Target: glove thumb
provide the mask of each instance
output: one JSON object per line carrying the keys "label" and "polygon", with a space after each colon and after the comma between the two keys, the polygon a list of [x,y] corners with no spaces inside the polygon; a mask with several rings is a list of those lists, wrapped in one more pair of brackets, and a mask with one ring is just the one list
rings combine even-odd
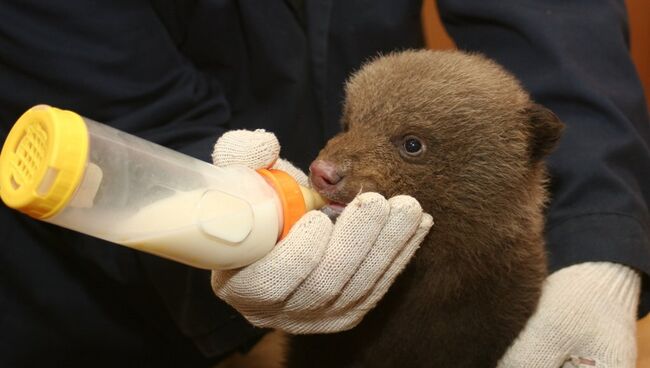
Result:
{"label": "glove thumb", "polygon": [[212,157],[214,165],[223,167],[234,165],[242,165],[253,169],[266,168],[271,166],[278,158],[280,150],[280,145],[274,134],[260,129],[254,131],[244,130],[238,130],[230,131],[222,135],[218,140],[215,145]]}

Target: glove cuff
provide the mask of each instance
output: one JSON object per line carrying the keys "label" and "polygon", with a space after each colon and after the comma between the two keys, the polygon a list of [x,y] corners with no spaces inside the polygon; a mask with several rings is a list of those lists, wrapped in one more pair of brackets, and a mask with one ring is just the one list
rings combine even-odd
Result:
{"label": "glove cuff", "polygon": [[638,273],[629,267],[620,264],[605,262],[587,262],[562,269],[549,276],[548,283],[565,289],[560,294],[565,296],[576,298],[586,307],[597,305],[609,308],[615,307],[621,312],[634,313],[638,305],[640,290],[641,279]]}

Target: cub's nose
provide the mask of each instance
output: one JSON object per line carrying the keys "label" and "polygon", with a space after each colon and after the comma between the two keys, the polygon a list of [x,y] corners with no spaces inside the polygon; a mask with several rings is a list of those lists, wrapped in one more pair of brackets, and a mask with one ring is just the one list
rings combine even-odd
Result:
{"label": "cub's nose", "polygon": [[316,160],[309,167],[311,183],[316,190],[323,191],[334,190],[339,182],[340,183],[343,177],[338,170],[336,165],[331,162],[323,160]]}

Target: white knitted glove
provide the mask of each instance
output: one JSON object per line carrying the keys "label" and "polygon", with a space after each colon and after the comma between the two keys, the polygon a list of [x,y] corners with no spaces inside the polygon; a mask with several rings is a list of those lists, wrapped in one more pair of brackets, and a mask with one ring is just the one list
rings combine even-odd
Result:
{"label": "white knitted glove", "polygon": [[499,363],[498,368],[578,368],[634,368],[636,357],[635,331],[636,327],[636,314],[640,290],[640,277],[634,270],[622,265],[611,263],[590,263],[576,265],[559,270],[547,278],[538,308],[520,335]]}
{"label": "white knitted glove", "polygon": [[[408,196],[397,196],[388,200],[376,193],[363,193],[353,200],[342,213],[334,225],[326,215],[319,211],[310,211],[297,222],[286,237],[266,256],[253,264],[237,270],[212,271],[212,285],[215,293],[245,316],[254,326],[280,329],[295,334],[339,332],[356,326],[367,312],[382,298],[396,277],[406,265],[433,224],[431,216],[424,213],[416,200]],[[241,164],[254,168],[273,166],[286,171],[306,185],[308,180],[301,171],[286,161],[277,159],[280,147],[274,135],[263,131],[232,131],[224,135],[216,144],[213,156],[215,165],[222,166]]]}
{"label": "white knitted glove", "polygon": [[274,134],[260,129],[254,131],[244,130],[236,130],[227,132],[220,137],[215,145],[212,155],[214,165],[223,167],[233,165],[242,165],[253,169],[266,168],[272,168],[284,171],[291,175],[298,183],[304,186],[309,186],[308,178],[303,172],[288,161],[279,158],[280,149],[280,145]]}

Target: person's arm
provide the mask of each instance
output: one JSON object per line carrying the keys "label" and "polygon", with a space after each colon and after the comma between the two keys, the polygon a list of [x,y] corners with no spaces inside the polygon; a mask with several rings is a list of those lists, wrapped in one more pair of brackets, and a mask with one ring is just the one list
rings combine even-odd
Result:
{"label": "person's arm", "polygon": [[174,9],[155,9],[149,2],[135,1],[94,2],[68,1],[54,5],[50,2],[39,0],[2,2],[0,10],[3,20],[0,25],[0,78],[3,88],[0,116],[3,125],[9,125],[21,113],[32,105],[43,103],[72,110],[93,119],[208,161],[215,141],[225,131],[230,115],[228,105],[217,80],[200,71],[179,50],[181,20],[171,18]]}
{"label": "person's arm", "polygon": [[[553,275],[547,283],[544,295],[547,301],[561,295],[570,283],[574,289],[592,290],[591,294],[606,293],[607,284],[619,286],[611,299],[599,298],[599,303],[592,303],[587,299],[568,304],[546,302],[541,304],[533,325],[559,329],[540,322],[554,320],[548,317],[579,306],[605,303],[622,304],[618,309],[634,313],[638,292],[638,276],[630,268],[647,278],[650,273],[650,218],[648,211],[650,195],[650,123],[642,89],[628,52],[627,18],[623,1],[609,1],[465,0],[461,1],[439,0],[438,4],[444,25],[460,49],[483,53],[503,65],[517,76],[536,101],[552,109],[567,126],[558,148],[549,159],[552,199],[548,212],[546,231],[550,265]],[[650,307],[650,286],[647,282],[642,285],[642,303],[638,313],[647,314]],[[594,319],[587,326],[597,326],[598,312],[609,309],[605,306],[590,313],[573,313],[574,316]],[[579,273],[591,276],[578,278],[583,285],[572,284],[576,279],[567,268],[575,264]],[[633,336],[634,324],[627,324],[627,317],[622,317],[626,322],[619,325],[628,329],[621,334]],[[581,335],[569,327],[570,333],[576,338]],[[613,267],[614,262],[627,267]],[[629,302],[632,308],[622,305]],[[610,334],[605,330],[603,338]]]}
{"label": "person's arm", "polygon": [[[229,108],[218,81],[197,69],[179,50],[183,39],[183,21],[176,10],[192,9],[188,2],[175,7],[154,6],[148,1],[117,0],[113,1],[93,1],[73,0],[54,3],[46,0],[16,0],[0,2],[0,84],[0,142],[4,139],[12,124],[20,114],[33,105],[43,103],[71,110],[87,117],[210,162],[214,142],[227,129],[230,116]],[[125,297],[112,302],[131,306],[137,318],[147,320],[164,334],[185,335],[207,356],[219,356],[262,331],[252,328],[232,309],[214,297],[210,287],[208,272],[194,269],[153,256],[106,244],[102,241],[57,229],[67,235],[60,245],[71,252],[66,255],[51,251],[52,257],[63,258],[70,269],[91,269],[92,273],[116,281],[121,287],[114,292]],[[166,331],[164,327],[171,320],[177,331]],[[43,247],[52,248],[52,242],[41,241]],[[22,272],[43,272],[28,267]],[[155,314],[158,309],[166,310],[166,315]]]}

